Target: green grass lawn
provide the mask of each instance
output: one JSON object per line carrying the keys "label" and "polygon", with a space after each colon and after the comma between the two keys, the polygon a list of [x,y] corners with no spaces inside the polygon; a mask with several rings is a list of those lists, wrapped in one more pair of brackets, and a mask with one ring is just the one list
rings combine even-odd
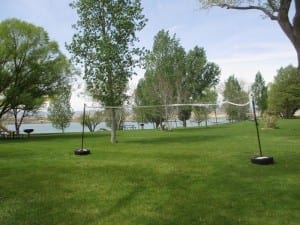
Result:
{"label": "green grass lawn", "polygon": [[7,225],[139,225],[175,225],[210,224],[221,225],[298,225],[300,220],[300,120],[279,121],[279,129],[271,130],[261,130],[262,148],[264,154],[273,156],[276,164],[266,166],[251,164],[250,157],[259,154],[254,123],[246,122],[203,128],[176,129],[171,132],[152,130],[118,132],[118,144],[109,144],[109,133],[103,132],[86,135],[85,147],[91,149],[92,154],[87,156],[75,156],[73,151],[81,145],[80,134],[48,135],[34,135],[29,139],[25,138],[16,140],[0,140],[0,225]]}

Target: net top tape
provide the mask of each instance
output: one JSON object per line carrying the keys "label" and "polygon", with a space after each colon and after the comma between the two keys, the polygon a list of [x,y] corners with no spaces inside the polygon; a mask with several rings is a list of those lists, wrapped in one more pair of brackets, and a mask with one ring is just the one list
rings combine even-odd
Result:
{"label": "net top tape", "polygon": [[244,104],[229,102],[231,101],[223,101],[225,102],[217,103],[198,103],[180,104],[175,104],[157,105],[140,106],[134,105],[115,106],[88,106],[85,104],[84,103],[84,107],[89,108],[104,108],[109,109],[116,108],[114,109],[132,108],[146,108],[165,107],[173,107],[188,106],[201,107],[218,106],[226,104],[242,107],[246,106],[250,104],[250,102],[242,103]]}

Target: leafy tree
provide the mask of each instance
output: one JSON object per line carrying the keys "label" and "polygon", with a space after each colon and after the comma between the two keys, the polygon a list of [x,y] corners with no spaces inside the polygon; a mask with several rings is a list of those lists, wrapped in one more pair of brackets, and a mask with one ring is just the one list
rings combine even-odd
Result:
{"label": "leafy tree", "polygon": [[[147,71],[144,78],[140,80],[135,91],[135,104],[138,106],[151,106],[160,105],[159,97],[155,94],[153,92],[152,86],[153,86],[152,82],[152,77],[147,75]],[[164,120],[164,115],[162,107],[135,107],[134,110],[137,121],[141,122],[142,123],[150,122],[154,124],[157,129],[165,119]]]}
{"label": "leafy tree", "polygon": [[[178,39],[176,39],[175,34],[171,37],[168,31],[160,30],[154,38],[154,41],[152,49],[147,55],[145,64],[146,70],[145,74],[146,84],[150,85],[150,89],[152,89],[152,94],[150,95],[155,95],[154,99],[156,100],[159,105],[165,105],[164,109],[164,116],[167,121],[172,116],[170,116],[173,112],[174,109],[166,106],[166,105],[175,103],[178,99],[177,98],[177,92],[176,87],[179,87],[176,84],[177,79],[184,73],[184,57],[185,53],[183,48],[181,47]],[[167,122],[168,129],[171,129],[170,123]]]}
{"label": "leafy tree", "polygon": [[[87,128],[88,128],[90,132],[94,132],[98,125],[105,120],[106,116],[104,112],[102,111],[97,111],[86,114],[85,113],[84,124]],[[80,122],[82,126],[83,124],[83,115],[80,116]]]}
{"label": "leafy tree", "polygon": [[204,91],[218,84],[219,80],[219,76],[221,72],[218,66],[214,63],[208,62],[206,55],[205,50],[197,46],[188,52],[186,59],[186,87],[189,91],[189,95],[194,99],[196,99],[202,96]]}
{"label": "leafy tree", "polygon": [[[219,68],[215,64],[207,62],[206,56],[204,50],[198,47],[196,47],[187,54],[174,35],[170,36],[169,32],[161,29],[155,37],[152,51],[150,51],[146,58],[146,67],[145,80],[140,81],[136,94],[136,98],[140,99],[143,98],[143,103],[155,103],[159,105],[166,105],[176,103],[190,103],[190,98],[193,97],[200,96],[205,88],[215,85],[218,81],[220,72]],[[175,110],[168,107],[164,107],[165,114],[164,118],[167,120],[171,115],[177,113],[180,120],[182,120],[185,127],[186,125],[186,121],[190,118],[192,107],[179,107]],[[161,123],[163,117],[161,113],[155,113],[158,122],[158,115]]]}
{"label": "leafy tree", "polygon": [[[226,101],[227,101],[238,104],[243,104],[247,102],[248,100],[248,94],[244,91],[242,89],[241,85],[237,79],[233,75],[229,77],[225,83],[225,88],[223,94],[225,102]],[[237,106],[229,104],[225,104],[225,110],[230,121],[239,120],[243,120],[247,118],[248,106]]]}
{"label": "leafy tree", "polygon": [[187,126],[186,122],[189,118],[190,120],[192,109],[192,107],[190,106],[182,106],[178,108],[178,119],[183,122],[183,127],[186,127]]}
{"label": "leafy tree", "polygon": [[52,123],[53,127],[54,127],[63,131],[61,132],[64,133],[65,128],[69,127],[72,117],[74,113],[73,112],[70,104],[71,92],[71,87],[65,87],[60,94],[59,94],[52,99],[48,108],[48,118]]}
{"label": "leafy tree", "polygon": [[284,118],[291,118],[298,109],[300,109],[300,78],[298,75],[298,69],[290,65],[284,68],[279,69],[277,76],[276,76],[273,84],[271,84],[268,101],[268,111],[273,112],[280,114]]}
{"label": "leafy tree", "polygon": [[[186,59],[186,72],[184,77],[184,81],[182,85],[186,91],[186,101],[191,98],[195,99],[199,102],[205,100],[212,100],[207,98],[209,89],[213,87],[218,84],[219,80],[220,70],[218,66],[214,63],[207,61],[205,50],[197,46],[188,52]],[[189,116],[193,108],[183,108],[183,113],[188,113],[188,109],[189,111]],[[202,108],[197,110],[207,111]],[[187,116],[188,114],[184,114],[182,115]],[[188,119],[190,117],[184,117]]]}
{"label": "leafy tree", "polygon": [[[128,112],[123,108],[119,108],[115,110],[116,118],[116,128],[120,130],[123,130],[124,128],[124,123],[127,116],[129,116]],[[112,111],[108,109],[107,108],[105,114],[109,116],[105,116],[107,127],[113,128],[111,127],[112,123],[111,118],[111,113]]]}
{"label": "leafy tree", "polygon": [[[16,121],[16,130],[18,134],[23,119],[29,112],[37,109],[45,102],[46,98],[52,96],[64,85],[69,82],[69,75],[71,74],[70,65],[65,56],[59,50],[58,45],[55,41],[50,41],[47,32],[42,28],[26,22],[15,19],[8,19],[0,22],[0,119],[6,112],[13,111]],[[17,121],[17,116],[20,120]]]}
{"label": "leafy tree", "polygon": [[[84,65],[85,69],[84,79],[87,84],[87,88],[94,98],[100,101],[106,106],[121,106],[126,98],[125,94],[129,78],[133,73],[134,66],[139,62],[139,56],[143,55],[141,49],[135,47],[134,45],[138,40],[136,32],[141,30],[145,26],[146,20],[142,12],[140,0],[120,0],[116,1],[98,0],[76,0],[71,3],[71,7],[77,10],[79,18],[78,22],[74,26],[78,33],[75,34],[71,44],[67,46],[69,50],[73,55],[74,60],[78,63]],[[111,120],[111,142],[116,143],[116,109],[112,107]]]}
{"label": "leafy tree", "polygon": [[[207,8],[215,6],[228,9],[247,10],[257,10],[263,13],[264,15],[272,20],[277,22],[285,34],[293,45],[297,53],[298,65],[298,70],[300,70],[300,0],[243,0],[245,1],[237,0],[199,0],[200,4],[202,8]],[[292,15],[293,11],[290,9],[293,2],[295,7],[295,12],[293,16]]]}
{"label": "leafy tree", "polygon": [[[13,114],[16,133],[18,135],[20,131],[20,128],[23,122],[24,118],[31,114],[36,112],[43,104],[45,102],[45,98],[41,97],[41,98],[32,99],[30,96],[30,94],[31,93],[26,93],[22,96],[25,97],[22,105],[18,105],[13,107],[9,112],[9,113]],[[33,102],[29,102],[30,100],[35,101]],[[26,96],[29,96],[27,99],[26,100]]]}
{"label": "leafy tree", "polygon": [[[212,105],[210,106],[197,106],[193,107],[193,112],[195,120],[199,123],[198,124],[199,126],[202,121],[205,121],[205,125],[206,127],[208,126],[207,121],[208,123],[208,115],[216,110],[217,105]],[[202,93],[202,94],[197,100],[198,102],[210,104],[216,104],[218,95],[215,89],[211,88],[206,88]]]}
{"label": "leafy tree", "polygon": [[263,115],[264,112],[267,108],[267,87],[265,84],[265,82],[260,72],[259,72],[256,74],[255,81],[251,87],[251,89],[253,93],[255,102],[261,115]]}

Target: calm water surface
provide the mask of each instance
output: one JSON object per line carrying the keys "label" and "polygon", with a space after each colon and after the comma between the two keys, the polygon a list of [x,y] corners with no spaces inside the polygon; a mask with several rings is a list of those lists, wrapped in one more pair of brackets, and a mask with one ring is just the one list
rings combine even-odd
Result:
{"label": "calm water surface", "polygon": [[[34,133],[59,133],[62,131],[61,130],[54,128],[51,123],[33,123],[29,124],[22,124],[20,130],[21,133],[25,129],[34,129]],[[65,129],[65,132],[82,132],[82,126],[80,123],[76,122],[72,122],[69,127]],[[174,121],[172,122],[171,123],[173,128],[180,127],[182,127],[182,122],[180,121]],[[109,129],[104,122],[102,123],[101,123],[97,126],[96,130],[105,129]],[[125,122],[125,125],[131,125],[135,126],[136,129],[140,129],[139,123],[135,122]],[[189,121],[187,121],[187,126],[189,127],[193,127],[198,126],[198,123]],[[144,129],[154,129],[154,128],[153,124],[149,123],[144,124]],[[14,125],[10,124],[11,125],[6,125],[7,128],[11,130],[15,130],[15,129]],[[213,125],[215,124],[215,120],[213,119],[208,121],[208,125]],[[221,123],[225,123],[228,122],[224,119],[219,119],[218,122]],[[204,126],[205,126],[205,122],[203,122],[199,125]],[[85,128],[85,131],[88,132],[88,128]]]}

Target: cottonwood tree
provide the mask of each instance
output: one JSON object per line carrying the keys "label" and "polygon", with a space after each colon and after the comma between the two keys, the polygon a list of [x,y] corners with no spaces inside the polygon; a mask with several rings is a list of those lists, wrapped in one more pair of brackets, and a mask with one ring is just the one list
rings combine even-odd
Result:
{"label": "cottonwood tree", "polygon": [[60,51],[57,43],[49,40],[47,32],[42,28],[18,19],[8,19],[0,22],[0,118],[9,111],[13,112],[15,118],[16,132],[19,133],[19,129],[24,118],[28,113],[37,109],[45,102],[46,98],[52,96],[63,86],[70,81],[71,67],[65,56]]}
{"label": "cottonwood tree", "polygon": [[70,126],[70,124],[72,117],[74,113],[71,107],[70,101],[71,95],[71,87],[69,86],[65,86],[67,87],[62,88],[60,93],[52,99],[51,98],[50,104],[48,108],[48,118],[51,122],[53,126],[54,127],[61,130],[63,134],[66,128]]}
{"label": "cottonwood tree", "polygon": [[[106,116],[104,112],[102,111],[94,111],[84,115],[83,114],[80,117],[80,122],[82,126],[84,125],[88,128],[90,132],[95,132],[95,131],[97,127],[100,123],[105,121]],[[84,119],[83,117],[84,116]]]}
{"label": "cottonwood tree", "polygon": [[268,112],[273,112],[278,114],[284,118],[291,118],[298,109],[300,109],[300,78],[298,74],[297,68],[290,65],[284,68],[279,69],[274,81],[271,85],[270,90],[268,94]]}
{"label": "cottonwood tree", "polygon": [[[205,121],[205,125],[207,128],[208,124],[208,115],[213,112],[215,112],[215,117],[216,115],[216,109],[217,105],[209,105],[205,106],[193,106],[193,112],[194,118],[198,123],[198,127],[202,121]],[[197,101],[205,104],[216,104],[218,96],[218,94],[215,89],[216,88],[206,88],[202,93],[202,95],[198,97]],[[216,121],[217,123],[217,119],[216,117]]]}
{"label": "cottonwood tree", "polygon": [[[136,98],[149,99],[147,100],[143,100],[144,103],[149,102],[155,103],[161,105],[166,105],[175,103],[184,104],[191,103],[191,97],[196,100],[196,97],[200,96],[205,88],[211,87],[218,83],[220,73],[220,69],[216,64],[208,62],[206,56],[205,51],[197,46],[186,54],[184,49],[175,35],[170,35],[168,31],[162,30],[154,37],[154,41],[152,49],[147,56],[145,62],[146,65],[145,80],[141,80],[138,86],[138,92],[136,92]],[[191,107],[179,107],[175,110],[165,106],[165,119],[167,120],[170,115],[177,113],[179,119],[183,121],[183,126],[186,126],[186,122],[190,117],[192,109]],[[146,95],[144,90],[148,90]]]}
{"label": "cottonwood tree", "polygon": [[207,61],[206,53],[204,49],[197,46],[196,45],[193,49],[188,52],[185,60],[186,64],[186,72],[184,78],[184,82],[182,86],[187,90],[186,97],[198,101],[204,101],[208,100],[207,96],[211,89],[217,85],[219,81],[219,77],[221,72],[219,67],[214,63]]}
{"label": "cottonwood tree", "polygon": [[[71,3],[71,7],[76,10],[79,17],[77,24],[73,26],[77,32],[73,37],[72,43],[67,46],[69,50],[73,55],[75,62],[85,66],[84,80],[87,82],[87,89],[94,99],[98,100],[105,106],[121,106],[126,98],[126,90],[129,78],[132,76],[134,68],[138,63],[143,51],[139,48],[135,47],[135,43],[139,41],[135,33],[139,31],[145,26],[146,19],[142,12],[140,0],[118,0],[114,1],[100,0],[76,0]],[[111,117],[111,142],[116,143],[116,109],[112,108]]]}
{"label": "cottonwood tree", "polygon": [[[139,81],[136,89],[135,90],[135,97],[134,101],[137,106],[155,106],[160,105],[160,101],[158,96],[153,92],[153,87],[152,89],[153,83],[152,76],[147,74],[146,70],[145,77],[140,80]],[[164,115],[162,107],[138,107],[134,108],[135,117],[139,122],[144,123],[150,122],[154,124],[155,128],[158,128],[164,120]]]}
{"label": "cottonwood tree", "polygon": [[[216,6],[227,9],[248,10],[257,10],[263,13],[264,15],[272,20],[277,22],[296,50],[298,63],[298,70],[300,70],[300,0],[199,0],[200,4],[202,8],[207,8],[211,7]],[[294,5],[295,11],[291,10],[293,3]]]}
{"label": "cottonwood tree", "polygon": [[[173,113],[172,109],[166,105],[170,104],[177,102],[176,86],[176,79],[184,73],[184,55],[185,53],[178,40],[175,35],[171,36],[168,31],[160,30],[154,38],[154,41],[152,49],[146,56],[145,65],[146,70],[145,74],[145,78],[147,82],[151,87],[152,93],[158,101],[159,105],[165,105],[164,109],[165,113],[165,119],[168,120]],[[168,128],[171,129],[171,126],[169,122],[167,122]],[[179,65],[183,63],[183,66]]]}
{"label": "cottonwood tree", "polygon": [[[231,75],[227,80],[225,83],[225,87],[223,93],[224,101],[227,101],[232,102],[238,104],[243,104],[247,102],[248,100],[248,94],[242,89],[242,85],[240,83],[234,75]],[[247,115],[246,114],[249,110],[248,106],[237,106],[229,104],[224,105],[227,116],[230,122],[232,122],[236,120],[242,120],[246,119]]]}

